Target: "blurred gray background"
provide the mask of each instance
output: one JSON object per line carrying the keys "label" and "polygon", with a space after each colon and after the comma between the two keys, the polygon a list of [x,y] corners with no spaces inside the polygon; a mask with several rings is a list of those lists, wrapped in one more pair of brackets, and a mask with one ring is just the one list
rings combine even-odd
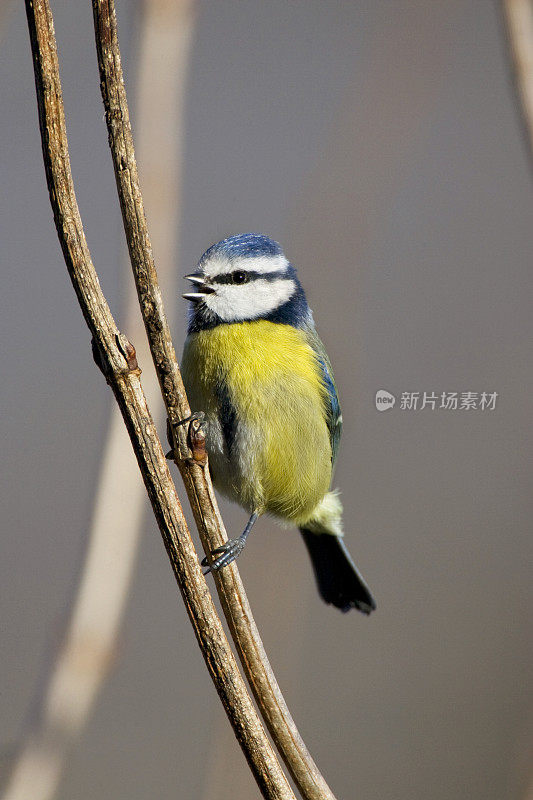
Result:
{"label": "blurred gray background", "polygon": [[[533,763],[531,462],[533,182],[514,100],[498,4],[479,0],[304,3],[200,2],[187,97],[182,241],[176,270],[185,275],[209,244],[233,232],[262,231],[279,240],[298,270],[335,369],[345,421],[336,481],[343,494],[348,545],[377,598],[378,611],[368,619],[354,612],[345,616],[320,602],[301,540],[267,519],[260,521],[239,564],[265,645],[295,720],[337,797],[371,800],[512,800],[525,797]],[[7,770],[58,637],[82,558],[112,399],[92,360],[89,337],[66,273],[51,216],[41,157],[31,57],[21,2],[2,18],[0,103],[1,175],[0,399],[3,453],[0,560],[0,770]],[[219,800],[259,797],[202,662],[155,525],[148,515],[134,585],[114,667],[87,728],[74,749],[57,797],[61,800],[180,798]],[[86,234],[105,291],[119,322],[124,309],[123,239],[99,91],[90,2],[54,0],[73,173]],[[495,411],[375,411],[374,394],[381,387],[390,391],[496,391]],[[128,87],[135,67],[137,5],[119,2],[120,34]],[[222,503],[229,530],[240,531],[245,515]],[[169,297],[181,309],[175,344],[180,351],[185,332],[185,301]]]}

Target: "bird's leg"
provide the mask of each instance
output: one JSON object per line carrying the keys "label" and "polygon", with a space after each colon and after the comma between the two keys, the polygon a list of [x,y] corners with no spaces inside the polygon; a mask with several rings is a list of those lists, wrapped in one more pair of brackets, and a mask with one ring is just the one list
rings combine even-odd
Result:
{"label": "bird's leg", "polygon": [[211,551],[211,556],[217,556],[213,562],[209,564],[207,556],[201,561],[202,566],[207,567],[203,574],[207,574],[211,571],[217,571],[231,563],[240,555],[245,545],[248,536],[260,513],[255,510],[251,515],[242,534],[237,538],[228,540],[225,544]]}

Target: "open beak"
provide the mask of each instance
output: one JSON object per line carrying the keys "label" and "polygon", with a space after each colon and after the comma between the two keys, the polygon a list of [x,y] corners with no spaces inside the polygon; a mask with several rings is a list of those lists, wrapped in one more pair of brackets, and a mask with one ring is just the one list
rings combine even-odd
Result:
{"label": "open beak", "polygon": [[182,294],[182,296],[186,299],[193,302],[200,302],[209,294],[216,292],[212,287],[205,283],[205,275],[199,272],[198,273],[194,273],[185,276],[186,279],[192,282],[196,291]]}

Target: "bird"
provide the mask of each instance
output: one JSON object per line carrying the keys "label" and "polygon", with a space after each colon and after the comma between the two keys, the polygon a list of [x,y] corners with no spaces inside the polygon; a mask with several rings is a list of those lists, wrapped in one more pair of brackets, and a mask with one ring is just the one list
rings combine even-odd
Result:
{"label": "bird", "polygon": [[323,600],[344,612],[354,608],[367,615],[377,607],[371,592],[353,561],[343,540],[342,507],[338,492],[330,489],[341,433],[342,417],[331,364],[315,328],[314,320],[296,270],[275,240],[257,232],[231,236],[209,247],[201,257],[194,272],[185,276],[193,285],[193,290],[182,295],[189,303],[188,331],[180,365],[190,405],[201,414],[212,480],[216,490],[245,509],[250,517],[241,535],[214,549],[202,562],[208,573],[222,569],[240,555],[255,521],[264,514],[271,515],[286,526],[294,526],[300,530],[314,570],[318,590]]}

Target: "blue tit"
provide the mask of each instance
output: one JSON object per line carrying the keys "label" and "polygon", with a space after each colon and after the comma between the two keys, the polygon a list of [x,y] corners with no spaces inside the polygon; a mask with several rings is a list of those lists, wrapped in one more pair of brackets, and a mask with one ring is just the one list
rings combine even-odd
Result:
{"label": "blue tit", "polygon": [[288,261],[279,244],[264,235],[249,233],[228,238],[210,247],[201,258],[195,272],[187,276],[195,290],[183,295],[190,303],[189,327],[181,364],[184,382],[192,409],[203,411],[208,455],[214,486],[225,496],[241,505],[251,516],[241,536],[216,549],[203,563],[210,570],[220,570],[238,556],[255,521],[262,513],[299,528],[312,561],[318,587],[323,600],[346,612],[353,607],[368,615],[376,606],[372,596],[343,543],[342,508],[337,492],[329,490],[340,438],[342,419],[330,361],[315,330],[313,317],[294,267]]}

